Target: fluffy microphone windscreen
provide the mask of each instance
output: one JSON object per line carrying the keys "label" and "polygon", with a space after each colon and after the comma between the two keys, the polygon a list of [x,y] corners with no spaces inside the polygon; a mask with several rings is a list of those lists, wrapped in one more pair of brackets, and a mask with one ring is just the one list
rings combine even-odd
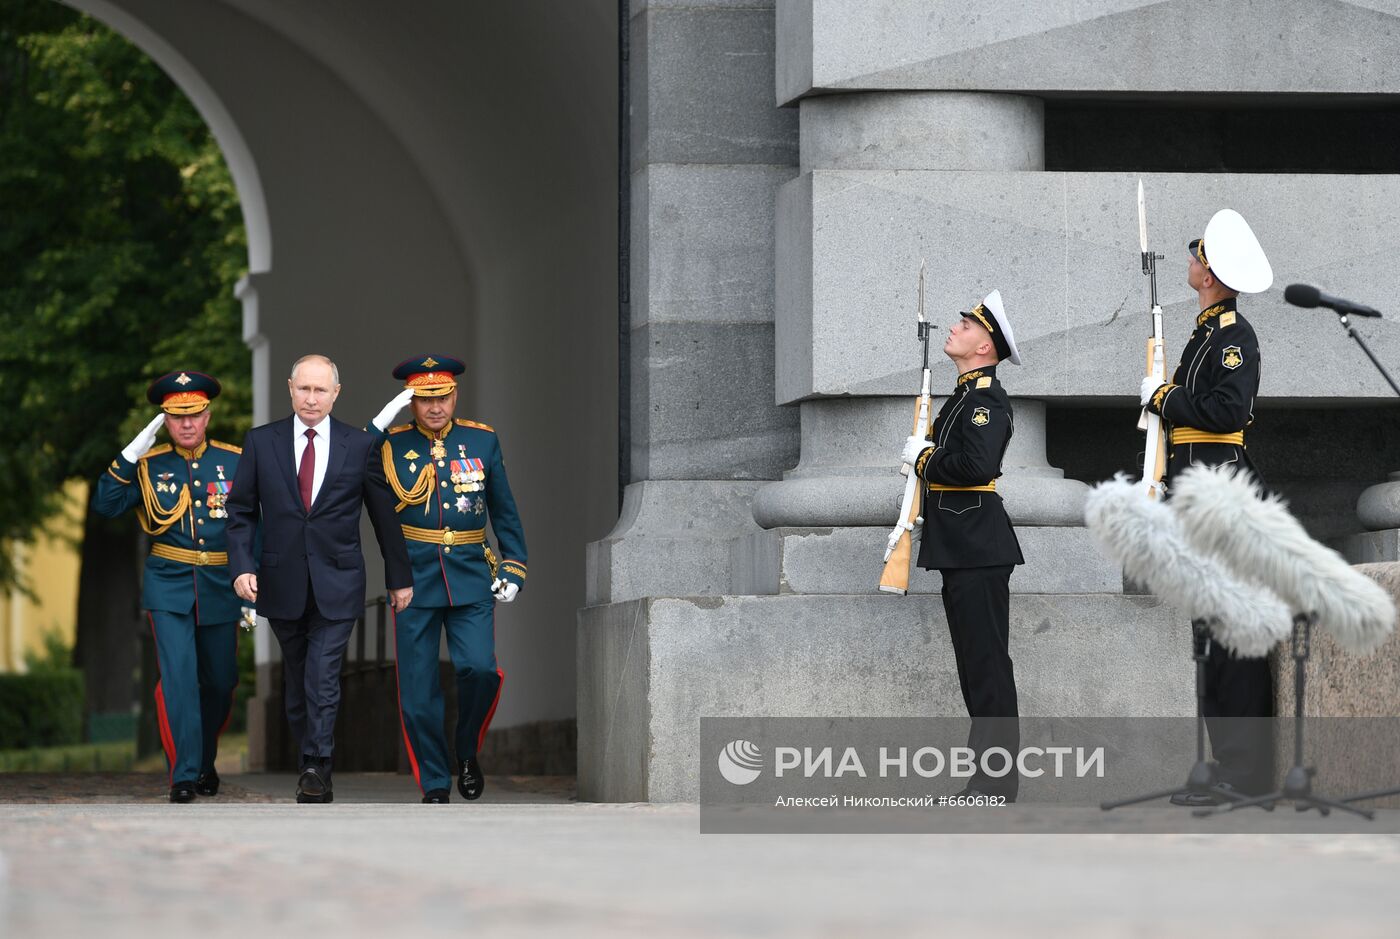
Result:
{"label": "fluffy microphone windscreen", "polygon": [[1396,610],[1391,597],[1375,582],[1353,569],[1339,554],[1313,540],[1277,496],[1266,496],[1250,474],[1227,467],[1196,466],[1184,472],[1172,485],[1173,502],[1190,542],[1200,549],[1221,557],[1239,577],[1252,579],[1268,587],[1301,613],[1317,613],[1318,625],[1332,634],[1342,648],[1353,653],[1366,653],[1380,646],[1395,628]]}
{"label": "fluffy microphone windscreen", "polygon": [[1212,635],[1230,650],[1247,657],[1261,657],[1291,631],[1291,616],[1280,598],[1254,584],[1241,582],[1218,562],[1203,556],[1188,543],[1175,512],[1166,504],[1149,498],[1140,486],[1121,474],[1094,487],[1087,498],[1085,518],[1091,532],[1131,578],[1147,584],[1154,594],[1178,607],[1188,618],[1209,620]]}

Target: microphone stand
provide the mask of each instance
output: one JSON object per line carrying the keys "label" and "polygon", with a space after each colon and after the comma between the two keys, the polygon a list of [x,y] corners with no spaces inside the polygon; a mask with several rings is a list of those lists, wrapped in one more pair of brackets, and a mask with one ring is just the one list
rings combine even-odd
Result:
{"label": "microphone stand", "polygon": [[[1197,618],[1192,621],[1193,641],[1193,660],[1195,664],[1196,712],[1196,759],[1184,785],[1128,798],[1102,802],[1100,808],[1106,811],[1120,807],[1170,797],[1178,794],[1205,793],[1231,802],[1243,802],[1247,797],[1219,785],[1215,764],[1207,760],[1205,754],[1205,742],[1206,730],[1204,710],[1206,666],[1212,643],[1207,619]],[[1268,811],[1273,809],[1272,802],[1259,804]]]}
{"label": "microphone stand", "polygon": [[1339,323],[1345,329],[1347,333],[1361,348],[1393,390],[1400,396],[1400,387],[1357,332],[1351,322],[1347,313],[1338,312]]}
{"label": "microphone stand", "polygon": [[1304,705],[1306,681],[1306,665],[1309,657],[1311,631],[1316,619],[1316,613],[1296,613],[1294,619],[1291,648],[1295,668],[1294,675],[1295,716],[1294,733],[1294,763],[1286,775],[1282,788],[1274,792],[1213,807],[1195,810],[1193,814],[1198,817],[1220,814],[1248,806],[1265,805],[1270,807],[1279,800],[1287,799],[1292,801],[1296,810],[1301,812],[1315,807],[1324,818],[1333,808],[1373,820],[1373,811],[1354,807],[1345,803],[1353,800],[1380,796],[1388,793],[1369,793],[1351,797],[1347,800],[1334,800],[1313,794],[1312,781],[1317,769],[1303,764],[1304,734]]}

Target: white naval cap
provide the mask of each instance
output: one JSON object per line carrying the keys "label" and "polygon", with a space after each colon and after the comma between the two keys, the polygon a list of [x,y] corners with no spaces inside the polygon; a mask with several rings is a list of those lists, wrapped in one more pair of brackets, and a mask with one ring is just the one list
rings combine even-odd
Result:
{"label": "white naval cap", "polygon": [[1247,293],[1257,293],[1267,290],[1273,282],[1273,274],[1271,266],[1250,226],[1239,213],[1231,209],[1222,209],[1213,216],[1207,226],[1203,238],[1192,241],[1188,247],[1198,260],[1224,285],[1234,290]]}
{"label": "white naval cap", "polygon": [[989,294],[970,312],[965,315],[978,321],[989,331],[998,354],[998,361],[1009,359],[1013,365],[1021,365],[1019,353],[1010,321],[1005,312],[999,289],[995,289]]}

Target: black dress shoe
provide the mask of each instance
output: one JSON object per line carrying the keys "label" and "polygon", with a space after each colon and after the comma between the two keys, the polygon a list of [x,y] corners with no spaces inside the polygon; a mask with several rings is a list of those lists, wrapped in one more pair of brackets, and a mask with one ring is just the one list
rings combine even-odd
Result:
{"label": "black dress shoe", "polygon": [[212,797],[218,794],[221,780],[216,771],[211,769],[209,772],[201,774],[194,784],[195,790],[199,796]]}
{"label": "black dress shoe", "polygon": [[445,804],[449,803],[449,789],[434,789],[426,792],[421,801],[425,804]]}
{"label": "black dress shoe", "polygon": [[193,802],[196,798],[197,792],[196,784],[191,782],[177,782],[171,787],[169,796],[170,802],[184,804]]}
{"label": "black dress shoe", "polygon": [[479,764],[474,758],[460,762],[457,783],[458,789],[463,798],[469,801],[479,799],[484,790],[484,777]]}
{"label": "black dress shoe", "polygon": [[333,792],[329,783],[323,776],[318,767],[311,766],[304,769],[299,779],[296,798],[298,803],[311,803],[316,804],[333,802]]}

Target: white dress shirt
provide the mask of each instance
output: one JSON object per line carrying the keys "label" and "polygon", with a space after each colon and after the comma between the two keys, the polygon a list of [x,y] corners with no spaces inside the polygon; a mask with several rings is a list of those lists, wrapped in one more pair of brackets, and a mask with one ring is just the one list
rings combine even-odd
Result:
{"label": "white dress shirt", "polygon": [[315,429],[314,460],[314,470],[312,486],[312,505],[318,496],[327,471],[330,443],[330,432],[331,422],[329,418],[324,418],[315,428],[311,428],[302,421],[298,415],[293,414],[294,453],[293,474],[295,479],[299,471],[303,454],[308,442],[306,435],[308,429]]}

